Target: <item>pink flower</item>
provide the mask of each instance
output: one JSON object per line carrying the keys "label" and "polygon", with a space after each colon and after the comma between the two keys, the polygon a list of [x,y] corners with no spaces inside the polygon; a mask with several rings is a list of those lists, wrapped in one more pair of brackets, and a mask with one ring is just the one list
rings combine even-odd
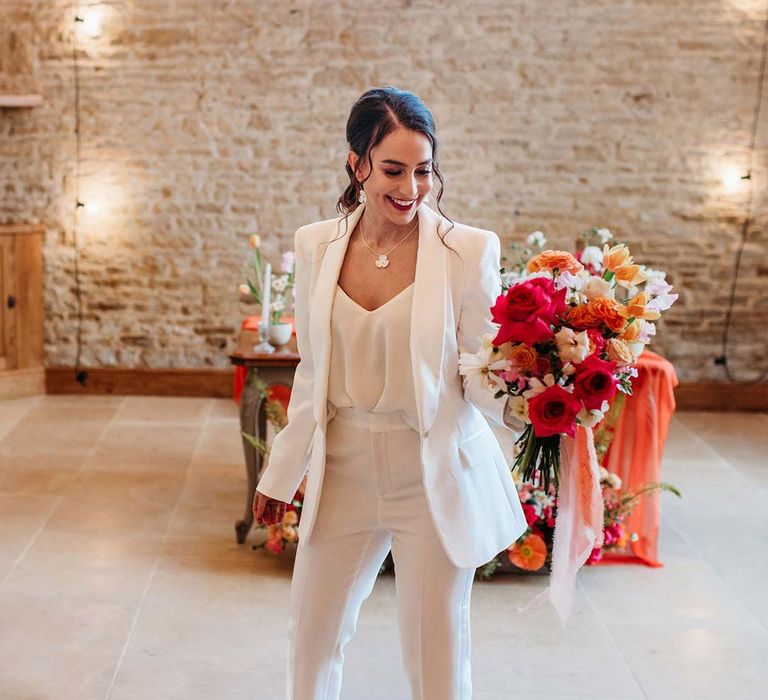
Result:
{"label": "pink flower", "polygon": [[591,410],[600,409],[604,400],[610,401],[616,393],[617,383],[614,374],[616,363],[602,360],[594,353],[578,365],[574,380],[574,387],[573,396],[582,401],[585,407]]}
{"label": "pink flower", "polygon": [[618,523],[614,523],[604,528],[604,544],[608,546],[612,545],[618,542],[621,537],[622,531],[621,527]]}
{"label": "pink flower", "polygon": [[591,564],[600,561],[602,557],[602,548],[594,548],[586,561],[586,564]]}
{"label": "pink flower", "polygon": [[594,344],[595,348],[595,354],[600,354],[604,349],[606,345],[607,341],[598,328],[591,328],[586,331],[589,338]]}
{"label": "pink flower", "polygon": [[576,416],[581,409],[580,401],[572,394],[556,383],[529,399],[529,415],[533,428],[534,434],[538,437],[545,437],[565,433],[573,438],[575,434]]}

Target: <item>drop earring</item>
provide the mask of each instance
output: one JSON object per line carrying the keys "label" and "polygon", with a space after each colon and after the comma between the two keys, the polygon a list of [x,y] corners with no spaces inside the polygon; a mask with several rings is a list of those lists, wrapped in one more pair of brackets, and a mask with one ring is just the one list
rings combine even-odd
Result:
{"label": "drop earring", "polygon": [[365,192],[361,186],[360,191],[358,197],[358,201],[361,203],[365,203],[367,199],[366,193]]}

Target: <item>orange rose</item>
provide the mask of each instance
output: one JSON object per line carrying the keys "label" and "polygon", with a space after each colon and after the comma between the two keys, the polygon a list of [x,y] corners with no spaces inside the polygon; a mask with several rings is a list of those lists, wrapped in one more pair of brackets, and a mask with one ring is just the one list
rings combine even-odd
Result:
{"label": "orange rose", "polygon": [[577,330],[583,330],[597,326],[599,321],[590,308],[585,304],[572,307],[566,307],[565,320],[567,325]]}
{"label": "orange rose", "polygon": [[629,365],[634,363],[637,359],[626,342],[622,339],[612,338],[607,341],[606,348],[608,359],[615,362],[620,367]]}
{"label": "orange rose", "polygon": [[544,270],[548,271],[552,271],[556,269],[560,272],[569,272],[575,274],[584,269],[582,264],[570,253],[566,251],[552,250],[547,250],[530,259],[527,264],[527,268],[528,272],[536,272]]}
{"label": "orange rose", "polygon": [[509,358],[520,372],[525,372],[536,366],[538,355],[536,350],[523,343],[519,343],[512,346],[508,355]]}
{"label": "orange rose", "polygon": [[619,244],[609,248],[606,243],[603,248],[603,264],[605,269],[615,272],[619,268],[623,266],[632,264],[633,260],[629,253],[629,251],[624,244]]}
{"label": "orange rose", "polygon": [[617,333],[623,330],[626,324],[626,318],[621,314],[622,308],[621,304],[614,299],[606,297],[598,297],[589,301],[587,305],[590,312],[603,324],[610,330]]}
{"label": "orange rose", "polygon": [[545,564],[547,553],[547,548],[544,539],[539,535],[532,533],[523,539],[521,543],[514,545],[508,549],[508,557],[510,562],[517,567],[524,570],[533,571],[539,570]]}

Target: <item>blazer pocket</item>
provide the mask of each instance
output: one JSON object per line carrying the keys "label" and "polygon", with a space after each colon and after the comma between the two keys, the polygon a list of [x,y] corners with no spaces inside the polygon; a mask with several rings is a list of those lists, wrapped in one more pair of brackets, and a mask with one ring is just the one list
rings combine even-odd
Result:
{"label": "blazer pocket", "polygon": [[487,436],[491,431],[490,427],[486,427],[469,437],[458,442],[458,448],[462,464],[465,468],[470,469],[475,467],[482,462],[487,460],[492,457],[487,448]]}

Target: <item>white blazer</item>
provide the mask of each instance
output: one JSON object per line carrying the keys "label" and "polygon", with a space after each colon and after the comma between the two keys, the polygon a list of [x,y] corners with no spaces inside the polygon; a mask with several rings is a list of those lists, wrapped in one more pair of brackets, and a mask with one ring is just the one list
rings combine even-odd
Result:
{"label": "white blazer", "polygon": [[[451,223],[423,203],[418,207],[419,233],[410,334],[410,351],[421,439],[421,465],[426,496],[433,521],[448,557],[458,567],[479,567],[512,544],[528,527],[506,459],[488,420],[503,427],[504,399],[495,399],[478,376],[468,378],[459,374],[459,353],[479,351],[482,334],[496,331],[489,310],[501,292],[499,239],[494,232],[456,223],[444,239],[458,254],[448,249],[437,235],[446,231]],[[302,226],[295,233],[295,322],[300,360],[295,373],[285,426],[273,439],[267,465],[257,485],[259,493],[289,503],[308,469],[303,508],[298,529],[299,539],[309,541],[323,481],[328,410],[327,392],[330,361],[330,323],[332,303],[350,234],[366,206],[362,203],[349,216],[345,230],[342,216]]]}

